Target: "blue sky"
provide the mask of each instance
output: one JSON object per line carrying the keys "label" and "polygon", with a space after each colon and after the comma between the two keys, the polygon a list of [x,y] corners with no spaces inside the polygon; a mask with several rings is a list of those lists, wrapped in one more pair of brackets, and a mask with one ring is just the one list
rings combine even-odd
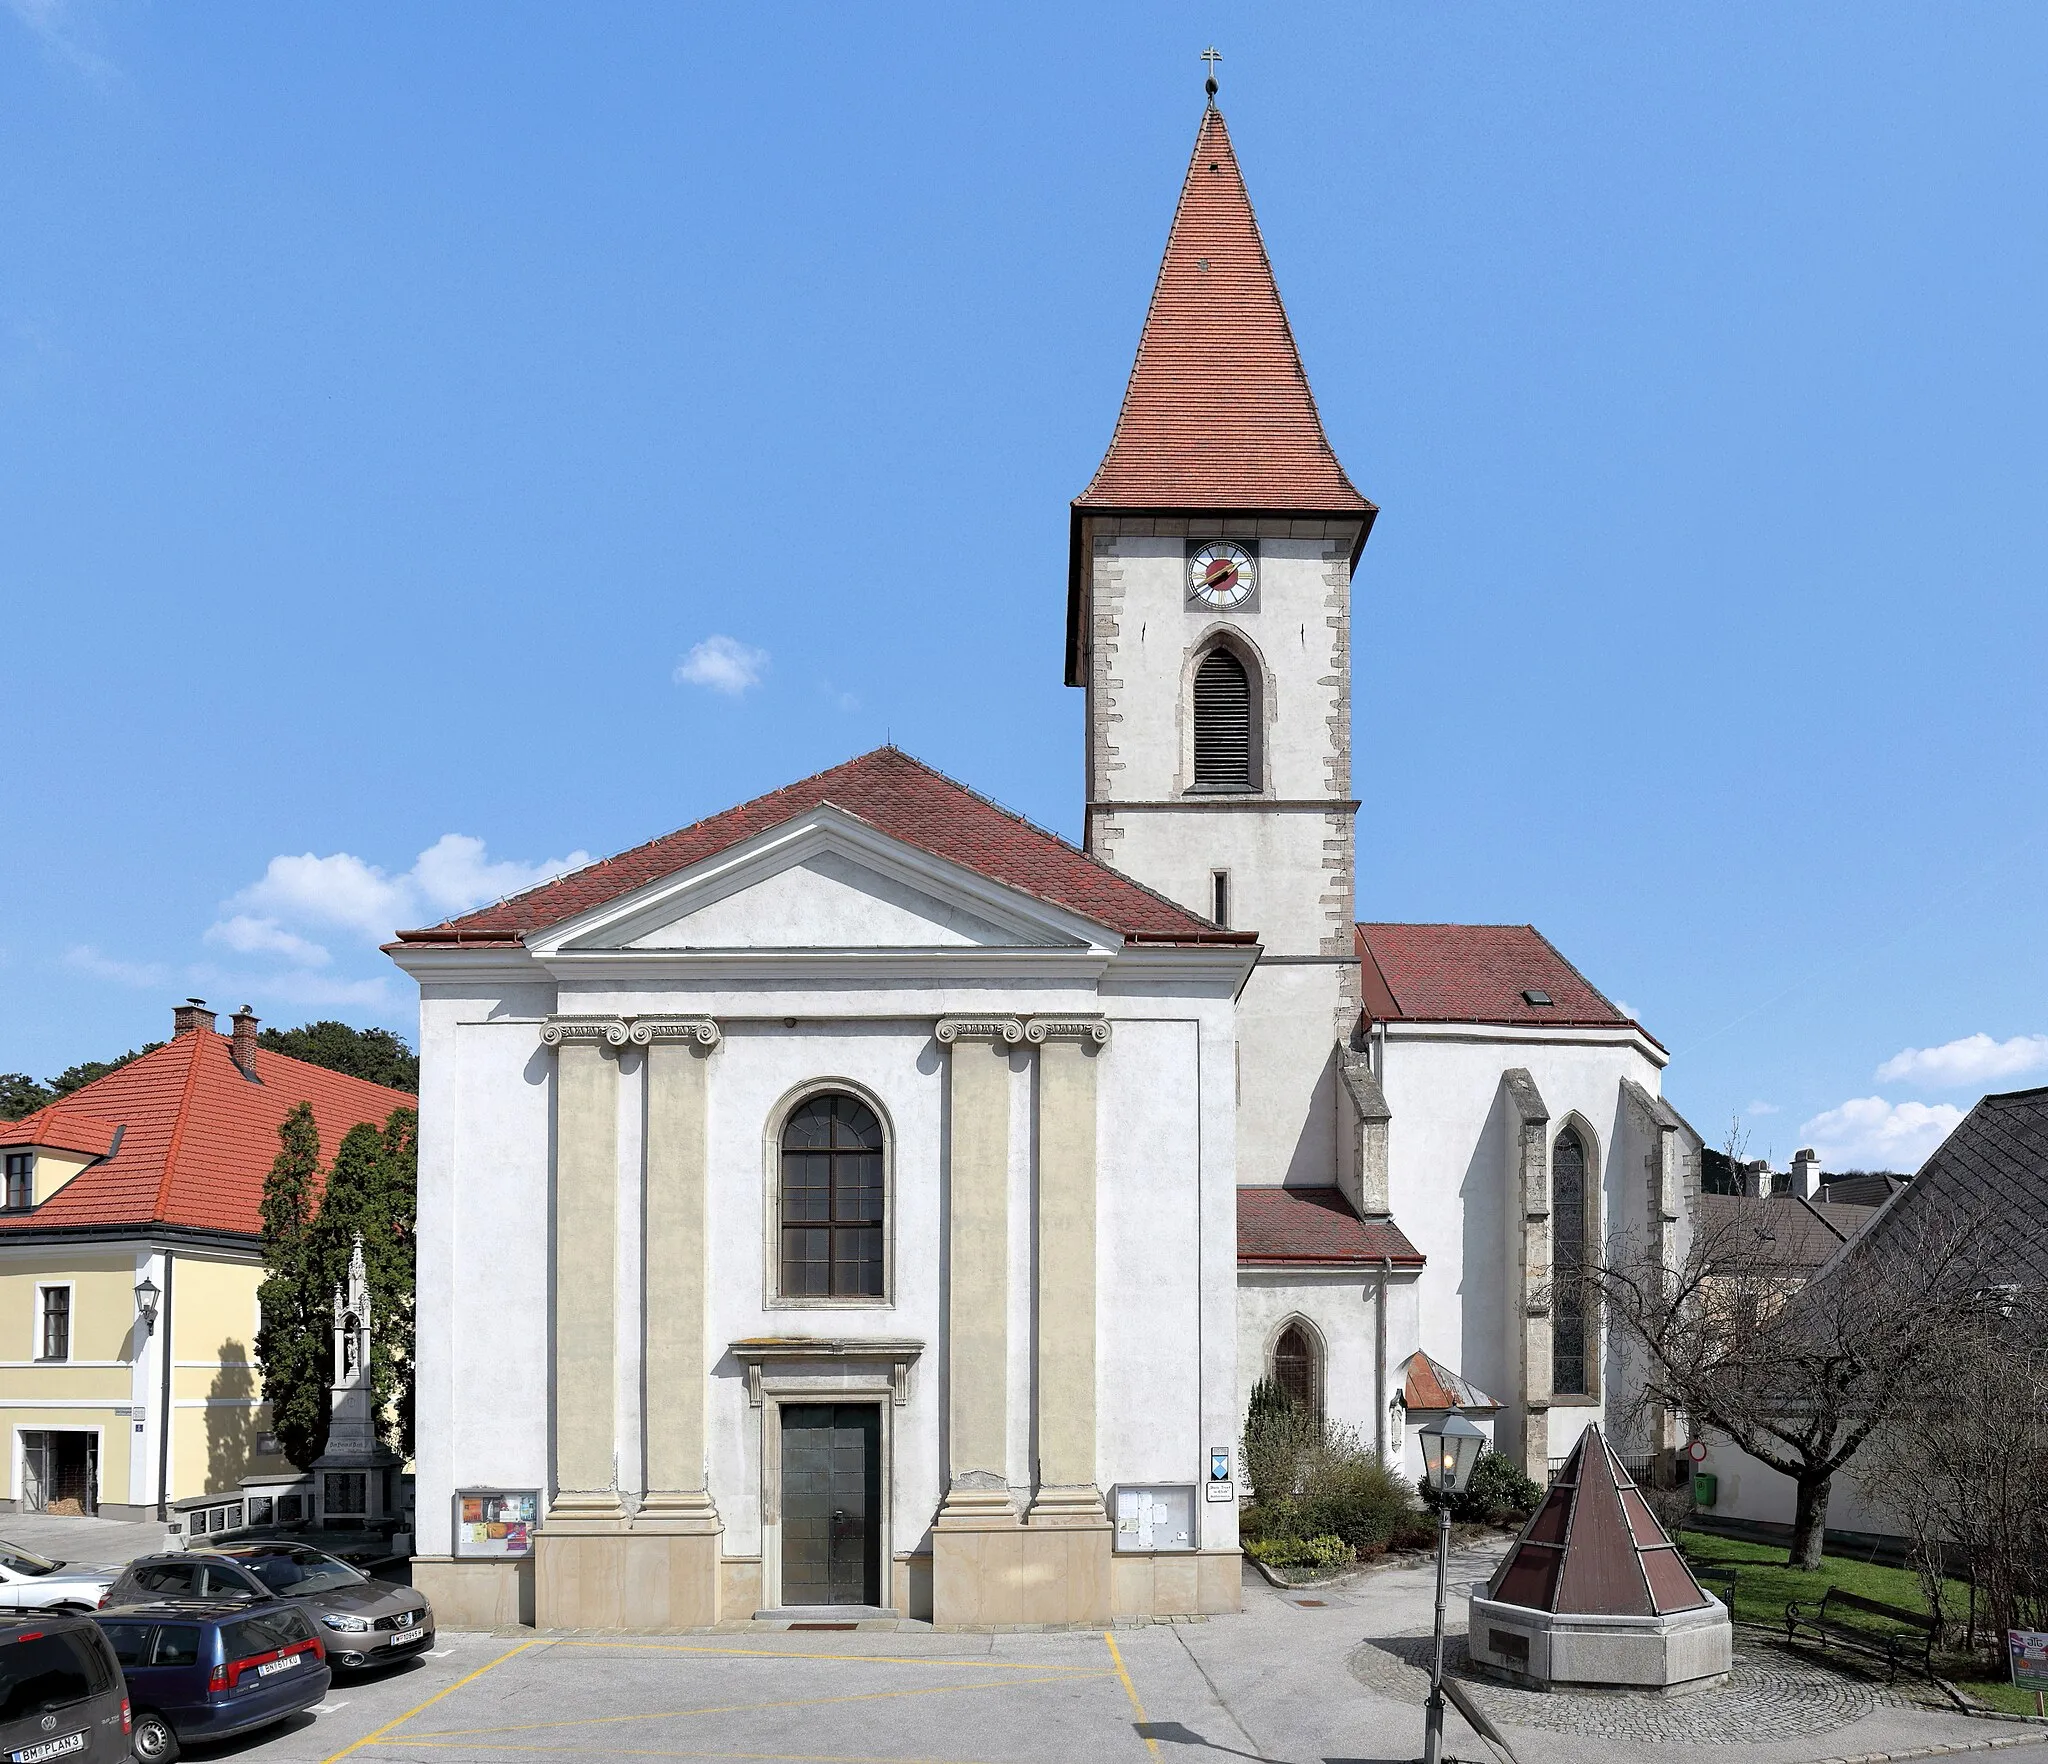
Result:
{"label": "blue sky", "polygon": [[1534,922],[1672,1048],[1667,1091],[1716,1144],[1740,1111],[1759,1154],[1818,1139],[1836,1162],[1912,1163],[1979,1091],[2048,1080],[2042,753],[2048,370],[2041,311],[2048,11],[2028,5],[1127,7],[296,7],[0,0],[0,544],[12,837],[0,894],[0,1069],[43,1073],[165,1034],[175,997],[410,1027],[404,980],[373,949],[381,934],[670,828],[888,738],[1069,836],[1079,831],[1081,695],[1060,684],[1066,510],[1106,443],[1200,107],[1201,46],[1223,49],[1224,106],[1333,443],[1382,514],[1357,582],[1356,643],[1362,915]]}

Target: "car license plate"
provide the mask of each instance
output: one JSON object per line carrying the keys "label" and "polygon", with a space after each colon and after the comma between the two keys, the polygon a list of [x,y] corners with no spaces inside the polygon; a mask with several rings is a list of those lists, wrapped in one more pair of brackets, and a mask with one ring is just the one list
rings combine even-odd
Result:
{"label": "car license plate", "polygon": [[257,1668],[257,1677],[268,1677],[298,1668],[301,1663],[302,1655],[294,1654],[263,1664]]}
{"label": "car license plate", "polygon": [[83,1730],[54,1739],[11,1751],[7,1754],[12,1764],[38,1764],[42,1761],[84,1751],[88,1735]]}
{"label": "car license plate", "polygon": [[429,1638],[429,1632],[423,1629],[416,1629],[395,1635],[389,1646],[395,1648],[423,1642]]}

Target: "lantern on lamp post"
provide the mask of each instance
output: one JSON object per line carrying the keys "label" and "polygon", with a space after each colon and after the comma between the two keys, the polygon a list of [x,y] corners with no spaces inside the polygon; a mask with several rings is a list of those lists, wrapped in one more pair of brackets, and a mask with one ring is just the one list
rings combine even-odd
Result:
{"label": "lantern on lamp post", "polygon": [[1446,1581],[1451,1498],[1465,1490],[1486,1442],[1485,1435],[1454,1408],[1445,1418],[1420,1429],[1424,1485],[1437,1496],[1438,1526],[1434,1652],[1430,1694],[1426,1708],[1424,1764],[1440,1764],[1443,1720],[1443,1678]]}

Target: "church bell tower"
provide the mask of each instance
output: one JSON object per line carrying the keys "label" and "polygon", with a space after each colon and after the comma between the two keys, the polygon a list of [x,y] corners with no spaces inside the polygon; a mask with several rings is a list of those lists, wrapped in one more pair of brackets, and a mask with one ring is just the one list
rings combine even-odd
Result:
{"label": "church bell tower", "polygon": [[1111,444],[1091,483],[1072,505],[1066,683],[1087,691],[1086,845],[1099,859],[1225,926],[1256,931],[1264,952],[1238,1003],[1239,1184],[1346,1184],[1358,1201],[1343,1071],[1360,1004],[1354,933],[1354,811],[1351,780],[1350,605],[1352,574],[1377,511],[1351,484],[1325,437],[1212,85]]}

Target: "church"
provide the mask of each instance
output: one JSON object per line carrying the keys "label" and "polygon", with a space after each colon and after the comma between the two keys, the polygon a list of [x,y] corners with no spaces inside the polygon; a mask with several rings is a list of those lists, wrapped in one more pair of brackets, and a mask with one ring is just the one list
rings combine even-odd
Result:
{"label": "church", "polygon": [[[1239,1606],[1237,1441],[1252,1385],[1268,1376],[1413,1475],[1416,1428],[1455,1402],[1536,1480],[1627,1397],[1576,1272],[1620,1233],[1680,1256],[1698,1183],[1699,1139],[1658,1094],[1666,1051],[1533,928],[1359,921],[1351,706],[1353,580],[1376,515],[1327,442],[1212,86],[1112,441],[1071,512],[1065,681],[1086,695],[1084,843],[1077,848],[890,746],[388,946],[421,991],[416,1578],[448,1625],[678,1629],[830,1608],[976,1627],[1222,1612]],[[1668,1453],[1671,1422],[1652,1419],[1633,1449]]]}

